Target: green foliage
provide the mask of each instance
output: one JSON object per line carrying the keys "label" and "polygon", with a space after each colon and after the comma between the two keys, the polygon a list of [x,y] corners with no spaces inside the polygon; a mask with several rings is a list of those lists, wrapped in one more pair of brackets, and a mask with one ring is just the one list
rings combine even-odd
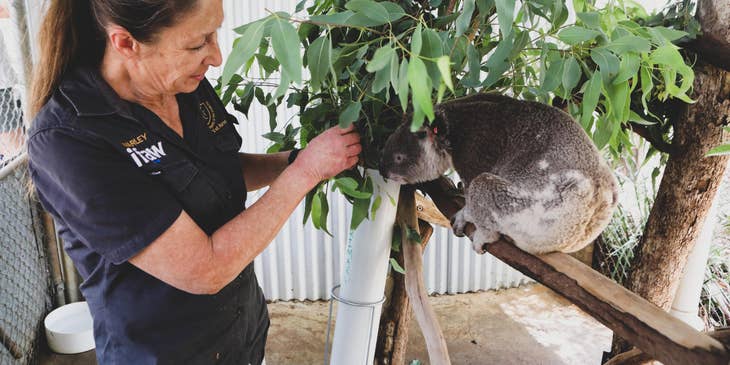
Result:
{"label": "green foliage", "polygon": [[[291,148],[298,142],[301,146],[331,126],[355,124],[363,139],[363,165],[375,169],[384,141],[401,122],[410,121],[413,130],[434,119],[434,103],[478,92],[492,91],[560,106],[576,118],[598,146],[618,156],[631,147],[627,125],[638,124],[654,129],[661,140],[670,134],[665,110],[657,106],[670,99],[692,102],[688,95],[694,76],[674,42],[691,37],[696,33],[686,32],[686,7],[674,9],[674,24],[659,23],[632,1],[613,1],[605,8],[597,8],[592,0],[572,0],[578,16],[574,24],[566,24],[568,10],[564,0],[456,0],[453,13],[448,13],[448,1],[313,0],[297,6],[306,16],[277,13],[235,29],[242,36],[234,43],[234,52],[226,62],[220,88],[224,100],[245,114],[254,98],[269,110],[272,150]],[[377,210],[372,182],[358,171],[348,171],[330,182],[354,204],[353,228]],[[320,186],[306,197],[314,226],[326,229],[326,186]],[[277,122],[277,107],[285,102],[288,107],[298,107],[301,127],[289,129]],[[308,69],[308,78],[302,77],[302,67]]]}

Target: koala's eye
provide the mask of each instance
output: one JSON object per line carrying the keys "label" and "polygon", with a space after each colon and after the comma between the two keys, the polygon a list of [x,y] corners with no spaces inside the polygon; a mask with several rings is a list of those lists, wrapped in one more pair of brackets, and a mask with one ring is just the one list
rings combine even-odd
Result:
{"label": "koala's eye", "polygon": [[404,158],[404,155],[402,154],[395,154],[394,157],[394,159],[396,163],[400,163],[403,162]]}
{"label": "koala's eye", "polygon": [[420,132],[415,132],[416,136],[420,139],[422,139],[426,137],[427,135],[426,131],[418,131]]}

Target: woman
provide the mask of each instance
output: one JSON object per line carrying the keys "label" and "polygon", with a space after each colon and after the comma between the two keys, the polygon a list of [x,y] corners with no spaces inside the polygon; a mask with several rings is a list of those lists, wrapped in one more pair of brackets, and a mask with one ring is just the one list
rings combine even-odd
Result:
{"label": "woman", "polygon": [[[29,166],[41,203],[54,217],[65,247],[84,279],[81,289],[91,308],[98,361],[102,364],[187,364],[204,363],[257,364],[262,361],[269,322],[265,302],[253,272],[253,260],[269,244],[305,194],[321,181],[355,165],[361,150],[358,135],[351,129],[332,128],[311,141],[289,165],[290,153],[267,155],[238,154],[241,141],[228,115],[204,77],[207,67],[220,65],[221,57],[215,34],[223,20],[222,0],[53,0],[41,29],[41,68],[35,71],[32,94],[37,115],[29,133]],[[269,191],[244,212],[245,192],[269,185]]]}

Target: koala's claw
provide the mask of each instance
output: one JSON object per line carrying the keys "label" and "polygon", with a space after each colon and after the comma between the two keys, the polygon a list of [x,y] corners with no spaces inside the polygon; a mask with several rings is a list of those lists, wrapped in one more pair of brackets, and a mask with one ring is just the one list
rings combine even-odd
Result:
{"label": "koala's claw", "polygon": [[487,252],[486,247],[488,243],[486,242],[483,242],[479,243],[472,243],[473,250],[477,253],[477,254],[482,255]]}
{"label": "koala's claw", "polygon": [[464,215],[463,210],[458,211],[451,219],[451,224],[453,232],[457,237],[465,237],[465,228],[467,223],[463,215]]}
{"label": "koala's claw", "polygon": [[478,228],[473,237],[472,246],[475,252],[480,255],[486,253],[486,247],[489,243],[496,242],[500,238],[500,234],[495,230],[489,230],[481,228]]}

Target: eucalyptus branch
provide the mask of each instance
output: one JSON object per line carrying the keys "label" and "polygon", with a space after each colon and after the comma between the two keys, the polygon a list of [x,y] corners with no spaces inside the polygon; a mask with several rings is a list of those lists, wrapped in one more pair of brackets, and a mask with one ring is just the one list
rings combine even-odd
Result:
{"label": "eucalyptus branch", "polygon": [[450,0],[448,5],[446,11],[445,15],[447,16],[452,14],[454,10],[457,0]]}
{"label": "eucalyptus branch", "polygon": [[653,136],[649,130],[649,129],[644,126],[634,122],[629,122],[628,125],[632,131],[646,140],[655,148],[659,151],[665,153],[669,154],[673,153],[673,145],[669,144],[662,139],[658,139]]}

